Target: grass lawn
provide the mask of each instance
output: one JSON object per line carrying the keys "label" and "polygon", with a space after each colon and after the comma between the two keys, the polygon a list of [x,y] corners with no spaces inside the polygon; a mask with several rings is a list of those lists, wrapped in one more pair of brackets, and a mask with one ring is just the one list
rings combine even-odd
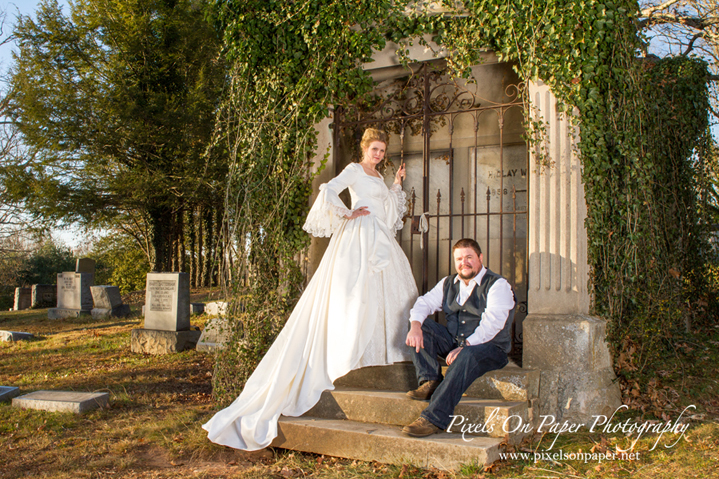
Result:
{"label": "grass lawn", "polygon": [[[678,338],[676,357],[668,359],[660,377],[645,391],[638,391],[634,396],[646,399],[645,413],[640,410],[641,401],[632,404],[633,410],[618,415],[614,422],[659,423],[674,422],[687,405],[697,406],[684,414],[688,427],[684,436],[645,434],[633,446],[634,460],[609,461],[545,458],[535,463],[532,453],[605,453],[630,448],[638,434],[627,436],[622,431],[561,434],[550,451],[554,434],[538,435],[510,452],[530,454],[528,458],[502,461],[487,468],[468,466],[457,472],[424,470],[408,466],[391,466],[271,449],[250,453],[236,451],[209,443],[201,426],[215,411],[210,391],[214,356],[193,351],[164,356],[143,356],[130,352],[130,331],[142,324],[139,316],[119,320],[95,321],[89,319],[47,320],[47,310],[0,313],[0,329],[35,333],[37,340],[0,343],[0,386],[18,386],[23,393],[47,389],[110,393],[110,407],[80,415],[17,409],[6,402],[0,404],[0,477],[115,478],[221,478],[311,477],[326,478],[377,477],[427,478],[524,477],[544,478],[625,477],[652,478],[719,477],[719,328],[688,338]],[[202,326],[206,318],[193,316],[192,326]]]}

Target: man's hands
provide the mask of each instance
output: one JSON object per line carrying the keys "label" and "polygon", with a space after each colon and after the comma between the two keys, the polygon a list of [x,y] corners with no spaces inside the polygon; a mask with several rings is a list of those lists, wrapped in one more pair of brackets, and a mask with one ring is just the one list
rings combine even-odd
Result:
{"label": "man's hands", "polygon": [[[419,353],[420,348],[424,348],[422,328],[422,324],[416,321],[412,321],[410,330],[407,335],[406,340],[406,345],[414,347],[417,353]],[[452,364],[462,350],[462,347],[458,347],[449,352],[445,360],[448,366]]]}
{"label": "man's hands", "polygon": [[448,366],[452,364],[462,350],[463,349],[462,347],[458,347],[449,352],[445,360]]}
{"label": "man's hands", "polygon": [[419,349],[424,347],[423,341],[422,324],[417,321],[412,321],[410,330],[407,335],[406,340],[406,345],[413,347],[415,347],[417,354],[421,350]]}

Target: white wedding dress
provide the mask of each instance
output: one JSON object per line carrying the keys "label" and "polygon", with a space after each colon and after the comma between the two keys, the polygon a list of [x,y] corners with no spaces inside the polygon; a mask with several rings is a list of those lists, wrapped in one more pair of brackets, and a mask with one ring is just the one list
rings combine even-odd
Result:
{"label": "white wedding dress", "polygon": [[[267,447],[277,435],[277,421],[280,415],[300,416],[317,403],[323,390],[333,390],[333,381],[356,368],[411,360],[410,349],[405,344],[409,312],[417,296],[417,290],[407,258],[394,238],[396,230],[402,228],[402,216],[406,210],[404,193],[398,184],[389,190],[382,179],[367,175],[360,164],[349,164],[336,178],[320,186],[320,193],[307,217],[304,229],[315,236],[333,236],[318,268],[282,330],[247,382],[240,396],[227,408],[219,412],[203,426],[211,441],[238,449],[255,450]],[[337,194],[349,187],[353,209],[366,205],[370,215],[348,220],[343,216],[350,213]]]}

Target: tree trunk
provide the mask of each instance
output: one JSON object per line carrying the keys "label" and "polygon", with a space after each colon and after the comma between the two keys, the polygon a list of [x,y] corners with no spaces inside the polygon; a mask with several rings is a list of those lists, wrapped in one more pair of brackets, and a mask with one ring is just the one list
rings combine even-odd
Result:
{"label": "tree trunk", "polygon": [[205,265],[205,253],[204,249],[205,244],[204,239],[204,208],[199,206],[195,220],[197,225],[197,241],[198,243],[197,252],[196,284],[197,288],[203,286],[202,278]]}
{"label": "tree trunk", "polygon": [[189,263],[189,271],[191,287],[196,289],[197,285],[196,275],[197,269],[197,248],[196,233],[195,208],[191,208],[187,209],[186,222],[187,228],[189,235],[189,250],[190,254]]}
{"label": "tree trunk", "polygon": [[168,208],[162,207],[154,207],[148,209],[149,223],[149,229],[152,247],[154,251],[154,260],[151,266],[151,271],[160,272],[166,272],[170,270],[171,262],[171,248],[169,247],[171,242],[171,228],[168,227],[167,218],[171,216],[171,212]]}
{"label": "tree trunk", "polygon": [[203,227],[205,235],[205,256],[202,283],[206,287],[212,286],[212,271],[214,267],[214,243],[213,212],[209,207],[205,212],[203,219],[204,224]]}
{"label": "tree trunk", "polygon": [[184,226],[185,210],[184,206],[179,208],[179,210],[176,215],[176,225],[177,243],[178,269],[181,272],[187,272],[186,255],[186,250]]}

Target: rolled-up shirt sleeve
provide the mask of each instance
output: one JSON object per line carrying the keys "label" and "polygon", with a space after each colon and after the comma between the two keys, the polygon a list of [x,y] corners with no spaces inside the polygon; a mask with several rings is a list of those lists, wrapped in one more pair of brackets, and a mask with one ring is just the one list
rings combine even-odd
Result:
{"label": "rolled-up shirt sleeve", "polygon": [[510,285],[504,278],[500,278],[492,285],[487,294],[487,304],[482,316],[479,326],[475,329],[474,333],[467,338],[467,342],[471,345],[476,345],[486,343],[495,337],[504,327],[508,317],[509,312],[515,305],[514,296]]}
{"label": "rolled-up shirt sleeve", "polygon": [[428,316],[442,309],[443,292],[444,284],[448,277],[445,277],[431,290],[424,295],[419,297],[418,298],[410,312],[410,322],[417,321],[415,322],[423,323]]}

